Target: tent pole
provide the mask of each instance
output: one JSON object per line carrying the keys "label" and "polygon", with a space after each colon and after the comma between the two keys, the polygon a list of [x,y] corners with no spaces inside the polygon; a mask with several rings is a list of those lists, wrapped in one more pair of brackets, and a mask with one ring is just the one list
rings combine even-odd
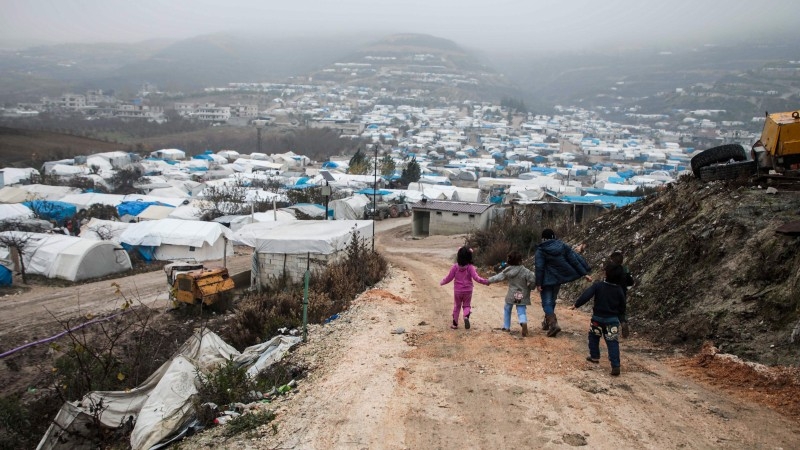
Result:
{"label": "tent pole", "polygon": [[303,309],[303,342],[307,342],[307,324],[308,320],[307,316],[308,304],[308,294],[310,274],[310,251],[307,255],[307,267],[304,276],[304,286]]}

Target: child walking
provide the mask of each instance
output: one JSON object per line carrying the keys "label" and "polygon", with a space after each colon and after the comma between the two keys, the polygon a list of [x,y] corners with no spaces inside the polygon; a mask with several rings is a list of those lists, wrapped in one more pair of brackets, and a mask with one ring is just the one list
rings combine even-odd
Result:
{"label": "child walking", "polygon": [[620,330],[620,323],[625,322],[626,306],[626,297],[622,287],[625,282],[624,268],[610,260],[604,265],[605,279],[594,283],[581,294],[570,309],[575,309],[585,304],[593,298],[594,302],[588,338],[589,355],[586,360],[595,364],[599,363],[600,357],[599,343],[601,335],[605,341],[608,351],[608,358],[612,368],[611,375],[616,376],[620,375],[620,352],[618,339]]}
{"label": "child walking", "polygon": [[512,308],[516,306],[517,314],[521,330],[521,334],[524,338],[528,335],[527,322],[526,307],[531,304],[530,295],[531,290],[536,284],[535,274],[522,265],[522,255],[517,251],[513,251],[508,255],[507,262],[507,266],[499,273],[489,278],[488,283],[489,284],[508,279],[508,291],[505,298],[503,330],[508,332],[510,328]]}
{"label": "child walking", "polygon": [[471,311],[471,304],[473,289],[473,280],[488,286],[488,281],[477,274],[476,270],[472,263],[473,259],[473,254],[472,249],[465,247],[460,247],[457,253],[457,262],[453,265],[445,278],[441,280],[440,285],[443,286],[454,280],[454,303],[451,328],[457,330],[459,316],[463,308],[464,325],[466,329],[470,329],[470,323],[469,319]]}

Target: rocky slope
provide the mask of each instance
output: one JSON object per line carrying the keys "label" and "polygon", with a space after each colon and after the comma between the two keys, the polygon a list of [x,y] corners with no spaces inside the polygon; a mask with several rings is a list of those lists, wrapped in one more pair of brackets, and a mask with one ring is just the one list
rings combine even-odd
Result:
{"label": "rocky slope", "polygon": [[[765,185],[716,182],[704,184],[690,177],[683,177],[679,182],[644,200],[604,215],[569,236],[569,242],[588,242],[587,259],[599,273],[604,257],[618,247],[625,252],[627,263],[638,282],[628,295],[631,328],[658,342],[696,348],[709,341],[726,353],[765,364],[796,365],[800,354],[800,342],[792,342],[791,334],[800,315],[800,241],[797,234],[778,232],[780,226],[800,220],[800,191],[780,187],[769,190]],[[562,297],[572,295],[581,286],[568,286]]]}

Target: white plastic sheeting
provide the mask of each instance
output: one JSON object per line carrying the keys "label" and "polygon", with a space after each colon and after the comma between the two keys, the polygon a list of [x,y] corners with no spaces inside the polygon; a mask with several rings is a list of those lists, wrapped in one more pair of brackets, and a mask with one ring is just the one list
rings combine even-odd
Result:
{"label": "white plastic sheeting", "polygon": [[125,230],[129,227],[130,223],[92,218],[89,222],[82,226],[79,237],[94,240],[108,240],[116,243],[120,243],[120,237]]}
{"label": "white plastic sheeting", "polygon": [[371,238],[372,234],[373,220],[350,220],[318,221],[311,221],[275,222],[251,224],[243,227],[235,234],[236,241],[254,248],[256,252],[264,253],[295,254],[313,253],[327,255],[345,249],[352,238],[353,233],[357,233],[360,238]]}
{"label": "white plastic sheeting", "polygon": [[59,278],[71,281],[78,281],[126,271],[132,268],[128,254],[120,245],[110,241],[99,241],[64,235],[7,231],[0,234],[11,239],[23,240],[27,239],[23,256],[23,261],[26,273],[40,275],[50,278]]}
{"label": "white plastic sheeting", "polygon": [[129,442],[134,450],[147,449],[173,436],[195,417],[191,402],[191,396],[197,393],[197,371],[208,373],[232,358],[237,365],[247,368],[247,372],[251,377],[283,357],[290,348],[301,341],[301,337],[277,336],[266,342],[249,347],[241,353],[226,343],[215,333],[208,331],[202,333],[198,331],[178,350],[171,360],[165,363],[141,385],[129,391],[98,391],[87,394],[81,401],[65,403],[38,445],[37,450],[59,450],[87,448],[95,448],[86,443],[76,440],[75,433],[82,431],[85,424],[91,423],[92,415],[88,408],[102,401],[106,408],[98,418],[104,427],[117,428],[130,420],[134,425]]}
{"label": "white plastic sheeting", "polygon": [[356,220],[364,218],[364,207],[371,202],[370,198],[368,196],[361,194],[357,194],[343,199],[334,200],[329,202],[329,208],[333,210],[333,216],[334,220]]}
{"label": "white plastic sheeting", "polygon": [[24,205],[20,204],[0,204],[0,221],[9,220],[16,220],[32,218],[35,216],[32,210]]}
{"label": "white plastic sheeting", "polygon": [[122,243],[133,246],[141,246],[156,247],[154,257],[158,260],[166,260],[188,258],[192,258],[198,261],[205,261],[224,258],[225,254],[232,255],[233,249],[230,240],[233,236],[231,230],[218,223],[173,219],[156,220],[133,223],[119,236]]}

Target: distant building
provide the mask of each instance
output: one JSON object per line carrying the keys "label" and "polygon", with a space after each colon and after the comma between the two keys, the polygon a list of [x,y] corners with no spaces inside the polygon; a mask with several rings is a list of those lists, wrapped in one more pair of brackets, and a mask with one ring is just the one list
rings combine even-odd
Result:
{"label": "distant building", "polygon": [[412,205],[413,216],[412,223],[412,236],[418,236],[464,234],[487,229],[492,218],[495,205],[491,204],[424,199]]}

